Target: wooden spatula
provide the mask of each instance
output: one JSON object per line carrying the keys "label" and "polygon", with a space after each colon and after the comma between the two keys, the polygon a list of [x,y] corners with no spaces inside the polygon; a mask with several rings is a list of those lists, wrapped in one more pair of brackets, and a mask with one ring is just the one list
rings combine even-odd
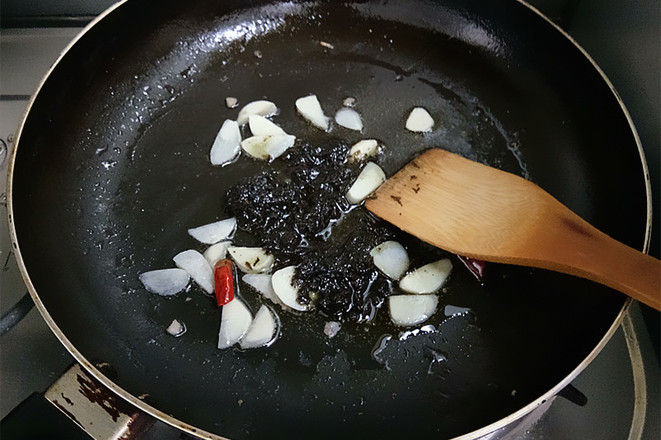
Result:
{"label": "wooden spatula", "polygon": [[656,309],[661,310],[661,261],[616,241],[593,227],[535,184],[515,175],[480,164],[443,150],[435,149],[426,152],[411,162],[384,183],[366,203],[368,210],[403,230],[433,245],[456,254],[481,260],[549,269],[589,279],[616,289]]}

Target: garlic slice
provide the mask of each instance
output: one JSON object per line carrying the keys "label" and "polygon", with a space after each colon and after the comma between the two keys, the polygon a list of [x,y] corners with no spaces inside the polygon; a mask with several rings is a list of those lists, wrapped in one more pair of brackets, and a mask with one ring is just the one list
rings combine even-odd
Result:
{"label": "garlic slice", "polygon": [[253,136],[243,140],[241,143],[241,147],[251,156],[257,159],[270,161],[275,159],[282,155],[285,151],[293,146],[296,138],[293,135],[281,134],[279,135],[265,135]]}
{"label": "garlic slice", "polygon": [[360,114],[352,108],[344,107],[337,111],[335,116],[335,120],[337,124],[349,129],[357,131],[362,131],[363,127],[363,123]]}
{"label": "garlic slice", "polygon": [[224,121],[213,143],[210,153],[210,160],[213,165],[219,165],[224,166],[234,161],[240,152],[241,135],[238,124],[234,121],[228,119]]}
{"label": "garlic slice", "polygon": [[360,161],[364,160],[369,157],[375,156],[379,150],[377,141],[373,139],[366,139],[358,142],[352,146],[349,152],[348,157],[350,161]]}
{"label": "garlic slice", "polygon": [[169,268],[167,269],[162,269],[145,272],[139,275],[139,279],[149,292],[164,296],[171,296],[185,289],[189,282],[190,276],[185,270],[178,268]]}
{"label": "garlic slice", "polygon": [[231,244],[231,241],[223,241],[212,245],[202,254],[212,267],[214,267],[215,263],[220,260],[225,258],[227,251]]}
{"label": "garlic slice", "polygon": [[258,115],[249,115],[249,127],[252,134],[256,136],[277,135],[283,135],[287,134],[283,129],[274,123],[262,116]]}
{"label": "garlic slice", "polygon": [[244,349],[261,347],[271,344],[277,335],[279,325],[273,312],[267,306],[262,305],[256,314],[252,322],[245,335],[239,341],[240,347]]}
{"label": "garlic slice", "polygon": [[235,297],[232,301],[222,306],[221,317],[217,348],[222,349],[227,348],[238,342],[246,333],[252,322],[252,315],[246,306],[239,298]]}
{"label": "garlic slice", "polygon": [[241,126],[249,122],[249,115],[258,115],[266,117],[272,116],[278,113],[278,109],[276,105],[272,102],[265,100],[258,100],[249,103],[244,106],[240,111],[237,118],[237,122],[239,126]]}
{"label": "garlic slice", "polygon": [[194,228],[188,229],[188,233],[194,238],[200,242],[206,244],[214,244],[224,240],[227,240],[232,238],[236,230],[236,218],[232,217],[227,219],[204,225]]}
{"label": "garlic slice", "polygon": [[294,276],[296,268],[295,266],[289,266],[275,272],[272,277],[272,286],[275,293],[283,304],[297,311],[307,311],[309,307],[298,302],[298,289],[294,284]]}
{"label": "garlic slice", "polygon": [[434,121],[430,114],[424,108],[420,107],[415,107],[411,112],[406,122],[406,128],[411,131],[416,132],[427,132],[431,131],[434,125]]}
{"label": "garlic slice", "polygon": [[274,263],[274,257],[266,252],[267,251],[260,247],[241,247],[229,246],[228,251],[234,261],[242,272],[251,274],[267,272],[270,271]]}
{"label": "garlic slice", "polygon": [[202,254],[195,250],[186,250],[176,255],[173,259],[177,267],[185,270],[196,283],[210,295],[214,292],[213,270]]}
{"label": "garlic slice", "polygon": [[382,271],[385,275],[394,280],[399,280],[408,269],[410,263],[408,255],[404,247],[399,243],[395,241],[387,241],[380,244],[371,250],[370,254],[376,267]]}
{"label": "garlic slice", "polygon": [[271,301],[276,304],[282,304],[273,289],[272,284],[272,275],[265,273],[259,273],[255,274],[246,274],[242,276],[242,281],[247,284],[253,288],[258,292]]}
{"label": "garlic slice", "polygon": [[172,336],[177,337],[179,337],[186,333],[187,329],[184,323],[175,319],[174,319],[166,329],[166,332]]}
{"label": "garlic slice", "polygon": [[378,165],[373,162],[368,162],[350,188],[346,195],[346,199],[352,204],[358,204],[371,195],[386,179],[385,173],[383,171]]}
{"label": "garlic slice", "polygon": [[329,129],[330,118],[325,115],[323,111],[316,95],[311,95],[303,97],[297,99],[295,105],[298,113],[315,126],[320,129],[326,131]]}
{"label": "garlic slice", "polygon": [[399,287],[406,292],[417,294],[429,294],[437,292],[443,285],[448,277],[452,269],[452,262],[448,259],[443,259],[427,264],[412,271],[402,278],[399,283]]}
{"label": "garlic slice", "polygon": [[429,319],[435,312],[438,305],[438,299],[436,295],[393,295],[388,298],[389,308],[391,319],[396,325],[405,326],[413,326],[421,323]]}

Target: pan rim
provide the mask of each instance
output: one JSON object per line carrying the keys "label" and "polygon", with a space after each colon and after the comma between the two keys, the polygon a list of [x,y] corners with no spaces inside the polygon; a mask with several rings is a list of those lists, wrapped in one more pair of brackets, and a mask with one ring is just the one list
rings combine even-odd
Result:
{"label": "pan rim", "polygon": [[[227,438],[195,427],[159,410],[136,397],[116,384],[93,364],[72,344],[53,319],[41,300],[29,275],[22,256],[14,221],[13,198],[13,178],[15,163],[22,132],[33,105],[42,88],[53,72],[71,49],[91,29],[109,15],[129,1],[120,0],[104,11],[88,24],[62,51],[38,84],[28,103],[16,132],[14,148],[9,159],[7,178],[7,208],[10,239],[20,273],[33,300],[44,320],[54,334],[78,363],[95,378],[114,393],[139,409],[163,422],[191,435],[212,440],[228,440]],[[626,314],[633,302],[632,298],[627,298],[608,330],[589,354],[561,381],[538,398],[513,413],[474,431],[456,437],[452,440],[469,440],[476,439],[505,427],[528,414],[548,401],[574,380],[597,356],[607,344],[621,325]],[[588,53],[575,39],[536,8],[523,0],[514,1],[527,8],[549,24],[575,47],[590,63],[611,91],[626,119],[637,146],[644,179],[646,203],[646,223],[642,246],[642,251],[648,254],[651,240],[652,220],[652,192],[649,169],[640,138],[631,116],[619,94],[605,73]]]}

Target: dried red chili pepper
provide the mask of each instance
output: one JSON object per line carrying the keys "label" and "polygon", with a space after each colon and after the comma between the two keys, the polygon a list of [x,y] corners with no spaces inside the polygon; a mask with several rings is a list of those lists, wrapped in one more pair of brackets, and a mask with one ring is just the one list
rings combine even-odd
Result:
{"label": "dried red chili pepper", "polygon": [[479,260],[468,257],[460,256],[458,255],[459,258],[469,270],[476,278],[479,282],[483,284],[485,279],[485,274],[486,262],[482,260]]}
{"label": "dried red chili pepper", "polygon": [[234,296],[234,286],[233,265],[231,261],[226,259],[222,259],[215,263],[214,268],[215,295],[218,307],[226,304],[233,300]]}

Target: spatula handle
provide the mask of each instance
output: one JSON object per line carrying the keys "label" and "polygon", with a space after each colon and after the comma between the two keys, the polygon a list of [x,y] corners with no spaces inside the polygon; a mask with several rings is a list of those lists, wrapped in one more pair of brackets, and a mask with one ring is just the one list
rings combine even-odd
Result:
{"label": "spatula handle", "polygon": [[656,309],[661,311],[661,261],[621,243],[598,230],[563,206],[566,215],[561,215],[549,221],[548,234],[540,245],[545,247],[552,269],[589,279],[616,289]]}

